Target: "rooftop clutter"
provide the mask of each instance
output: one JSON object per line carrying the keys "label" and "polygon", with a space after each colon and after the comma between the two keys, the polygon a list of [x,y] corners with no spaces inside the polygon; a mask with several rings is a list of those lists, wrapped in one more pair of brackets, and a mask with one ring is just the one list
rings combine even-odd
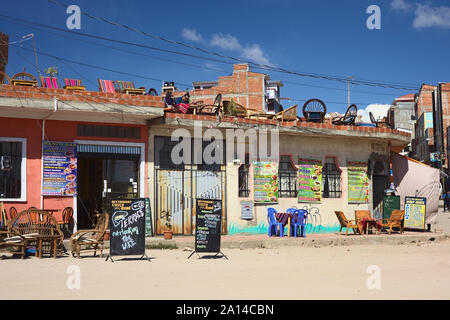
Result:
{"label": "rooftop clutter", "polygon": [[[344,115],[336,113],[329,114],[325,103],[321,99],[313,98],[305,102],[302,108],[303,117],[298,116],[297,104],[284,109],[280,104],[280,111],[273,113],[267,113],[262,110],[247,107],[237,102],[235,97],[228,95],[224,99],[221,93],[217,93],[213,103],[206,103],[202,100],[192,99],[188,90],[184,92],[177,91],[174,82],[165,83],[161,93],[161,98],[165,106],[164,113],[177,113],[215,116],[219,118],[226,116],[248,119],[264,119],[275,120],[283,123],[292,121],[303,122],[325,123],[334,125],[379,127],[390,128],[390,121],[387,117],[381,121],[376,121],[370,113],[370,123],[361,122],[361,117],[357,114],[358,109],[354,103],[348,107]],[[111,80],[98,79],[99,92],[132,95],[143,95],[160,96],[154,87],[146,91],[145,87],[136,88],[133,81]],[[2,83],[21,86],[39,86],[37,79],[31,74],[23,72],[15,74],[12,78],[1,71]],[[57,76],[40,76],[40,87],[54,89],[62,89]],[[63,89],[74,91],[86,91],[85,87],[80,79],[64,78],[64,84]],[[173,93],[178,94],[176,98]]]}

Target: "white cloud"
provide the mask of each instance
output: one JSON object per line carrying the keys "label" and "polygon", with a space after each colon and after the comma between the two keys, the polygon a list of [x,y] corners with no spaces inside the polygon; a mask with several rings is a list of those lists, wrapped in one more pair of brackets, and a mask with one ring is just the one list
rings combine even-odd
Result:
{"label": "white cloud", "polygon": [[196,42],[202,42],[204,41],[202,36],[200,35],[202,34],[197,33],[197,31],[192,29],[188,29],[184,28],[182,31],[182,37],[188,40]]}
{"label": "white cloud", "polygon": [[391,3],[391,8],[397,11],[409,11],[412,7],[412,5],[408,3],[404,0],[393,0]]}
{"label": "white cloud", "polygon": [[253,44],[253,45],[245,47],[242,51],[242,57],[246,59],[250,60],[258,64],[270,65],[270,63],[268,59],[258,44]]}
{"label": "white cloud", "polygon": [[242,47],[237,38],[229,34],[214,34],[210,43],[212,46],[216,46],[227,50],[242,50]]}
{"label": "white cloud", "polygon": [[249,60],[258,64],[272,65],[269,60],[267,56],[263,51],[259,44],[243,45],[240,42],[237,38],[229,34],[214,34],[210,43],[213,47],[214,46],[218,47],[222,49],[235,51],[239,52],[242,59]]}
{"label": "white cloud", "polygon": [[366,109],[362,109],[358,110],[358,115],[362,115],[362,121],[365,122],[371,122],[369,115],[370,111],[373,115],[376,121],[381,121],[383,117],[387,117],[387,112],[391,106],[390,104],[371,104],[366,107]]}
{"label": "white cloud", "polygon": [[426,5],[418,4],[415,13],[415,17],[413,23],[414,28],[419,29],[429,27],[450,28],[450,7],[433,7]]}

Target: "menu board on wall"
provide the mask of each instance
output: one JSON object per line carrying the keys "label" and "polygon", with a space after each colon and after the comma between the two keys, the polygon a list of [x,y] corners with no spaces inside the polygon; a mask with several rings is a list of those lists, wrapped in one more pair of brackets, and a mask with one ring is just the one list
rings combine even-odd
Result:
{"label": "menu board on wall", "polygon": [[72,142],[63,142],[43,141],[43,165],[42,188],[42,195],[63,196],[73,196],[77,194],[77,144]]}
{"label": "menu board on wall", "polygon": [[254,201],[260,203],[278,203],[278,190],[279,186],[278,181],[278,164],[273,162],[253,162],[254,174]]}
{"label": "menu board on wall", "polygon": [[348,182],[348,203],[369,203],[369,181],[367,171],[368,162],[351,162],[347,162]]}
{"label": "menu board on wall", "polygon": [[405,197],[405,203],[404,228],[412,228],[425,229],[425,225],[426,203],[426,198],[418,197]]}
{"label": "menu board on wall", "polygon": [[299,159],[298,172],[298,202],[317,203],[321,203],[322,179],[322,163],[320,160],[304,159]]}
{"label": "menu board on wall", "polygon": [[111,200],[110,231],[110,256],[129,255],[144,255],[145,253],[145,199],[115,199]]}

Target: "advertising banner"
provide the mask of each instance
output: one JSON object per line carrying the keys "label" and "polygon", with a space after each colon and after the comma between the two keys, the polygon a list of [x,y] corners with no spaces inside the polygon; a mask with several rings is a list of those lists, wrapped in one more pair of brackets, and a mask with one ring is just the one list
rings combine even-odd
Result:
{"label": "advertising banner", "polygon": [[317,203],[321,203],[322,181],[322,163],[320,160],[304,159],[299,159],[298,172],[298,202]]}
{"label": "advertising banner", "polygon": [[70,142],[63,142],[43,141],[43,165],[42,188],[42,195],[61,196],[73,196],[77,194],[77,147],[76,143]]}
{"label": "advertising banner", "polygon": [[369,179],[367,173],[368,162],[351,162],[347,162],[348,182],[348,203],[369,203]]}
{"label": "advertising banner", "polygon": [[254,201],[260,203],[278,203],[278,164],[271,162],[253,162],[254,172]]}

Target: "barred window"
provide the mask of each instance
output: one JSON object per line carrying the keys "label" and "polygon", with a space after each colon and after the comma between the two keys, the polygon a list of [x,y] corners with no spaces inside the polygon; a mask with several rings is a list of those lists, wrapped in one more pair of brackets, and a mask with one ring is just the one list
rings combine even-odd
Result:
{"label": "barred window", "polygon": [[238,196],[241,197],[249,197],[250,193],[249,180],[249,173],[250,169],[249,158],[248,154],[246,154],[245,159],[245,163],[241,164],[238,171]]}
{"label": "barred window", "polygon": [[336,164],[336,158],[332,157],[327,157],[326,160],[322,175],[323,191],[323,198],[340,198],[342,193],[341,186],[341,172],[340,168]]}
{"label": "barred window", "polygon": [[290,154],[286,156],[280,156],[279,169],[278,167],[279,187],[279,198],[293,198],[297,197],[297,169],[292,163]]}
{"label": "barred window", "polygon": [[24,159],[23,148],[24,141],[12,141],[12,139],[6,140],[9,138],[0,139],[0,199],[20,199],[24,198],[25,177],[22,176],[23,172],[23,163],[27,161]]}

